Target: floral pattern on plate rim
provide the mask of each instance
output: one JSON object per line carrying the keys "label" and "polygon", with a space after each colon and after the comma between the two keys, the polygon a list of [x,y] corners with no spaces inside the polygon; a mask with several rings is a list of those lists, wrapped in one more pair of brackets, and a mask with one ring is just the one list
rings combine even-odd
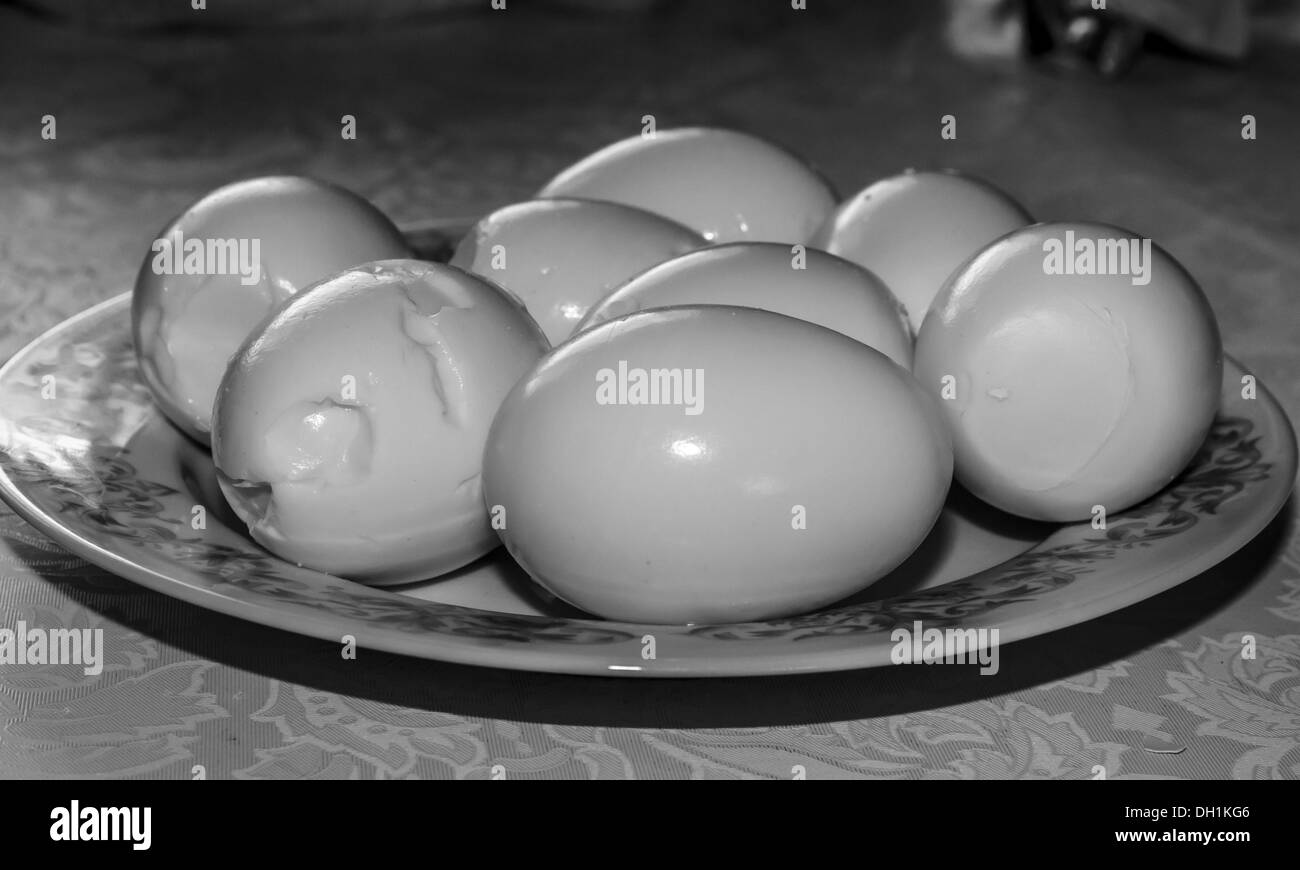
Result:
{"label": "floral pattern on plate rim", "polygon": [[[85,445],[80,452],[30,449],[19,457],[0,450],[0,459],[11,477],[32,491],[45,492],[46,508],[69,522],[119,539],[127,546],[145,548],[244,592],[406,632],[431,632],[504,643],[556,642],[581,645],[631,642],[640,637],[636,627],[596,620],[507,614],[419,600],[340,581],[313,583],[287,575],[285,563],[249,540],[236,547],[183,533],[189,525],[170,502],[184,493],[169,485],[140,476],[124,439],[151,412],[151,399],[139,376],[130,337],[116,319],[87,320],[90,330],[26,363],[21,376],[30,400],[52,374],[75,413],[25,413],[10,425],[28,445],[68,438]],[[1196,459],[1173,484],[1145,503],[1111,516],[1104,533],[1050,546],[1041,545],[995,568],[930,590],[764,622],[683,627],[683,633],[716,641],[783,639],[790,641],[885,632],[917,620],[944,627],[1055,591],[1090,573],[1095,565],[1123,552],[1192,530],[1202,516],[1213,515],[1224,502],[1271,474],[1271,464],[1263,460],[1249,418],[1221,415]]]}

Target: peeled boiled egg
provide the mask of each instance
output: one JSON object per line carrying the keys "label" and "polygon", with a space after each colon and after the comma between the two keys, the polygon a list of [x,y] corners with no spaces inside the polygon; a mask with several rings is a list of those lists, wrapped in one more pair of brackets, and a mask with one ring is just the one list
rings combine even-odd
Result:
{"label": "peeled boiled egg", "polygon": [[926,390],[938,397],[953,436],[957,478],[976,495],[1002,509],[1039,520],[1068,521],[1096,518],[1128,507],[1161,490],[1186,466],[1204,439],[1218,407],[1222,370],[1220,337],[1210,306],[1192,277],[1164,250],[1126,230],[1093,223],[1046,223],[1023,228],[995,242],[963,267],[935,300],[918,338],[914,371]]}
{"label": "peeled boiled egg", "polygon": [[833,329],[877,349],[902,366],[911,369],[913,339],[904,310],[883,283],[866,269],[820,250],[773,243],[731,243],[698,250],[660,264],[631,279],[595,306],[579,328],[584,329],[639,310],[694,304],[714,304],[757,308],[791,316]]}
{"label": "peeled boiled egg", "polygon": [[210,192],[167,225],[152,244],[137,277],[132,302],[133,335],[143,377],[165,416],[193,438],[208,442],[212,403],[228,360],[248,334],[280,302],[310,284],[358,263],[409,256],[409,249],[395,226],[369,202],[338,186],[307,178],[286,176],[257,178],[234,183]]}
{"label": "peeled boiled egg", "polygon": [[568,338],[592,304],[629,278],[653,265],[706,244],[699,234],[661,216],[611,202],[551,199],[512,204],[483,218],[460,243],[450,263],[490,279],[518,296],[554,346]]}
{"label": "peeled boiled egg", "polygon": [[435,576],[461,566],[489,551],[497,542],[483,505],[480,480],[482,452],[491,420],[506,393],[548,348],[544,336],[526,312],[494,285],[454,268],[409,259],[364,264],[321,282],[292,298],[238,350],[223,378],[214,407],[212,449],[221,489],[256,541],[286,560],[358,581],[385,585]]}
{"label": "peeled boiled egg", "polygon": [[745,241],[807,242],[835,207],[835,194],[825,180],[799,158],[764,140],[734,131],[710,128],[680,128],[631,137],[597,151],[560,173],[540,191],[539,197],[573,197],[615,201],[660,214],[700,232],[709,242]]}
{"label": "peeled boiled egg", "polygon": [[950,171],[932,172],[909,171],[872,184],[842,204],[819,231],[811,243],[874,271],[906,307],[913,329],[918,329],[933,298],[956,268],[993,240],[1032,221],[1030,217],[1013,199],[984,181]]}
{"label": "peeled boiled egg", "polygon": [[829,604],[873,583],[905,559],[921,543],[938,517],[951,480],[951,447],[937,410],[909,373],[872,348],[821,326],[764,310],[721,306],[685,306],[636,313],[580,333],[546,357],[510,392],[493,423],[484,456],[484,496],[509,552],[539,583],[564,600],[607,619],[654,623],[726,622],[783,616]]}

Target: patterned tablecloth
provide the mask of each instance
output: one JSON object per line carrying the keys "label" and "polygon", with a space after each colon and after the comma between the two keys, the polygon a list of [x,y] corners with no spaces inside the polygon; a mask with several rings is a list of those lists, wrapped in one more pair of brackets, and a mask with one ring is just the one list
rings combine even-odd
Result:
{"label": "patterned tablecloth", "polygon": [[[1292,419],[1300,419],[1300,210],[1295,206],[1300,56],[1265,42],[1244,70],[1149,57],[1126,82],[1110,84],[1015,66],[969,67],[945,51],[937,22],[874,20],[868,12],[722,22],[695,8],[659,22],[529,14],[512,7],[493,19],[420,20],[367,38],[322,27],[216,36],[178,32],[129,37],[77,34],[0,9],[0,360],[61,319],[129,287],[148,242],[167,218],[211,187],[240,176],[291,170],[339,181],[370,197],[398,221],[476,214],[521,197],[585,151],[637,129],[645,113],[664,126],[703,122],[753,129],[808,155],[845,191],[905,165],[952,165],[995,179],[1042,218],[1088,217],[1132,227],[1164,244],[1198,276],[1215,307],[1228,349],[1274,391]],[[104,628],[104,672],[87,678],[78,667],[0,666],[0,776],[189,778],[331,777],[581,777],[789,777],[799,764],[809,777],[1090,777],[1100,763],[1111,777],[1293,778],[1300,774],[1300,532],[1291,506],[1250,546],[1217,568],[1159,597],[1090,623],[1020,644],[996,676],[979,677],[974,668],[899,668],[786,678],[651,682],[538,675],[447,665],[373,653],[340,667],[337,647],[212,614],[122,581],[62,551],[8,511],[0,508],[0,623]],[[359,138],[343,142],[338,118],[355,114]],[[956,115],[958,139],[941,140],[939,118]],[[1256,116],[1258,139],[1240,137],[1242,115]],[[42,116],[57,117],[57,140],[41,139]],[[1240,656],[1242,634],[1256,636],[1257,658]]]}

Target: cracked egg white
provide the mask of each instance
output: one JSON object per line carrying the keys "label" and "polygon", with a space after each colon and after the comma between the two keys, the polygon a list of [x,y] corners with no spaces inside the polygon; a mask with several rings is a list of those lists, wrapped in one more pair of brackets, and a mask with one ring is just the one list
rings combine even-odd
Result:
{"label": "cracked egg white", "polygon": [[1044,223],[1021,229],[993,243],[954,274],[929,310],[917,340],[914,373],[938,400],[953,437],[957,478],[973,493],[998,508],[1035,519],[1063,522],[1091,519],[1099,505],[1108,513],[1125,509],[1162,489],[1187,465],[1204,439],[1219,404],[1223,359],[1217,323],[1204,294],[1183,267],[1161,248],[1124,229],[1091,223]]}
{"label": "cracked egg white", "polygon": [[177,427],[200,442],[208,443],[212,403],[228,360],[245,338],[279,303],[308,285],[359,263],[410,256],[409,249],[396,227],[368,201],[340,187],[308,178],[286,176],[253,178],[221,187],[195,202],[158,234],[138,274],[132,300],[133,334],[143,377],[161,409]]}
{"label": "cracked egg white", "polygon": [[255,540],[288,561],[362,582],[384,585],[436,576],[467,564],[497,545],[481,495],[481,462],[488,429],[502,399],[548,347],[532,317],[497,287],[457,268],[412,260],[395,260],[355,266],[290,298],[235,354],[220,385],[213,414],[213,455],[222,491]]}

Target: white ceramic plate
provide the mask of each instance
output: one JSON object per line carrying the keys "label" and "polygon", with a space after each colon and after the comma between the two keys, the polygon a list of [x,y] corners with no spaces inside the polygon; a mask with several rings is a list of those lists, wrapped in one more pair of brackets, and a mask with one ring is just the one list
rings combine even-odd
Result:
{"label": "white ceramic plate", "polygon": [[[467,664],[578,674],[657,676],[732,676],[828,671],[890,664],[891,630],[920,620],[925,628],[997,628],[1002,644],[1083,622],[1165,591],[1213,566],[1255,537],[1281,509],[1296,474],[1296,436],[1278,404],[1260,385],[1256,400],[1241,397],[1242,368],[1230,361],[1225,369],[1222,411],[1203,450],[1180,478],[1150,501],[1110,518],[1104,531],[1085,524],[1060,526],[1017,520],[956,490],[934,532],[906,564],[855,599],[807,615],[763,622],[672,627],[635,625],[591,619],[542,593],[501,550],[449,577],[397,589],[378,590],[285,563],[253,543],[222,500],[208,454],[166,424],[139,378],[130,338],[129,295],[121,295],[70,319],[18,352],[0,371],[0,495],[30,523],[72,552],[123,577],[193,604],[274,627],[335,641],[352,634],[361,647]],[[194,528],[195,505],[205,508],[205,528]],[[654,658],[646,658],[647,636],[654,636]]]}

